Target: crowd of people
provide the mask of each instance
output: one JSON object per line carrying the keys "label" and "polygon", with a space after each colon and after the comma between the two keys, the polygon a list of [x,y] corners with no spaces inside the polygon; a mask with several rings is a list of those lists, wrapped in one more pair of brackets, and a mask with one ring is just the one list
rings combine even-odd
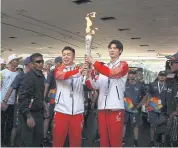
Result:
{"label": "crowd of people", "polygon": [[[18,67],[21,58],[15,54],[9,56],[7,61],[8,67],[5,66],[5,61],[1,59],[1,146],[8,146],[31,147],[39,147],[44,146],[46,142],[50,142],[51,138],[52,147],[63,147],[67,138],[71,147],[80,147],[83,139],[87,139],[82,130],[87,127],[87,122],[90,109],[97,109],[98,129],[95,140],[100,142],[100,147],[122,147],[126,143],[125,136],[127,128],[127,124],[131,124],[134,136],[134,147],[140,146],[138,141],[139,133],[139,128],[142,122],[141,115],[143,105],[145,105],[148,115],[147,119],[150,125],[150,142],[148,146],[152,147],[155,146],[155,136],[159,137],[159,146],[178,146],[178,68],[178,52],[170,57],[171,63],[171,70],[176,76],[167,84],[167,71],[159,71],[158,78],[155,82],[149,84],[148,91],[142,82],[137,81],[137,75],[136,71],[129,70],[129,66],[126,61],[121,61],[120,57],[123,51],[123,45],[119,40],[114,40],[109,43],[108,48],[110,59],[110,63],[105,63],[94,59],[89,55],[85,55],[84,64],[79,66],[74,63],[75,59],[75,50],[68,46],[64,47],[60,56],[55,58],[55,65],[49,63],[45,70],[43,55],[39,53],[35,53],[25,59],[24,64],[25,68]],[[49,135],[47,131],[51,131]]]}

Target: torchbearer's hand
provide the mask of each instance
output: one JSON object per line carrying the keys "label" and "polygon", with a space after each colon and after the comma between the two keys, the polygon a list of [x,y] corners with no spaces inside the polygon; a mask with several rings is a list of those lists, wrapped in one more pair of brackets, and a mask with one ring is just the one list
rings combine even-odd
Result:
{"label": "torchbearer's hand", "polygon": [[87,70],[89,65],[87,64],[89,63],[84,63],[81,68],[80,71],[81,74],[83,74],[83,72]]}
{"label": "torchbearer's hand", "polygon": [[35,126],[35,122],[32,116],[28,118],[27,119],[27,125],[31,128],[33,128]]}
{"label": "torchbearer's hand", "polygon": [[90,64],[92,64],[96,61],[91,57],[93,56],[87,55],[85,55],[85,61]]}

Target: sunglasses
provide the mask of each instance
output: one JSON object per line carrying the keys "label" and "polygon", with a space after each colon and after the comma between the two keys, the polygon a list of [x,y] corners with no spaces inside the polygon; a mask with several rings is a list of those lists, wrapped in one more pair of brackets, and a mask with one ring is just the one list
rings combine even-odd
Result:
{"label": "sunglasses", "polygon": [[44,60],[38,60],[34,62],[39,64],[41,63],[44,63]]}
{"label": "sunglasses", "polygon": [[166,77],[168,75],[164,74],[159,74],[159,76],[165,76]]}

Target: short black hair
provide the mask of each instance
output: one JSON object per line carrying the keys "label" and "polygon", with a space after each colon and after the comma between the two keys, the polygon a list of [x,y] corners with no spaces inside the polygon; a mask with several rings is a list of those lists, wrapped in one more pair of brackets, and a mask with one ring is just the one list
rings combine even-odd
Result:
{"label": "short black hair", "polygon": [[62,49],[62,53],[66,50],[70,50],[75,56],[75,49],[73,49],[73,48],[69,46],[65,46],[63,50]]}
{"label": "short black hair", "polygon": [[39,53],[33,53],[30,57],[30,61],[33,62],[34,62],[35,58],[39,57],[43,57],[43,55]]}
{"label": "short black hair", "polygon": [[118,40],[113,40],[109,43],[108,48],[110,48],[112,44],[115,44],[117,48],[123,51],[123,44]]}

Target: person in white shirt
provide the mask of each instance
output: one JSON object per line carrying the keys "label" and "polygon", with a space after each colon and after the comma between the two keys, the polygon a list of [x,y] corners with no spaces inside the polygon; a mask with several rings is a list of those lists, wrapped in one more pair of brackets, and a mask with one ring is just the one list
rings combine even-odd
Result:
{"label": "person in white shirt", "polygon": [[86,56],[86,62],[93,65],[94,69],[98,71],[100,73],[98,79],[96,80],[92,80],[91,77],[87,80],[86,81],[86,85],[95,89],[99,89],[98,106],[98,121],[100,137],[100,146],[103,147],[122,147],[122,138],[124,123],[124,95],[126,80],[127,82],[128,64],[124,61],[120,61],[119,57],[123,51],[123,46],[121,42],[117,40],[114,40],[109,43],[108,48],[109,54],[111,59],[110,63],[106,64],[102,63],[103,62],[96,61],[90,56]]}
{"label": "person in white shirt", "polygon": [[79,68],[75,66],[74,62],[75,56],[75,51],[73,48],[69,47],[65,47],[62,51],[62,59],[63,65],[55,69],[54,74],[54,76],[56,80],[56,89],[57,89],[55,101],[55,106],[54,110],[55,112],[53,124],[54,124],[53,131],[53,147],[62,147],[66,138],[67,134],[69,135],[70,147],[81,147],[81,143],[83,124],[84,102],[84,98],[83,83],[82,85],[83,78],[82,74],[81,74],[84,68],[84,65],[80,70]]}
{"label": "person in white shirt", "polygon": [[[15,78],[18,74],[18,72],[16,70],[17,65],[18,67],[19,61],[22,57],[19,57],[15,54],[13,54],[8,57],[8,62],[9,66],[8,69],[6,69],[2,70],[3,81],[0,83],[2,83],[1,94],[1,118],[2,116],[1,125],[1,133],[3,141],[7,143],[10,143],[10,136],[13,125],[14,105],[15,101],[15,89],[12,93],[8,99],[7,101],[5,98],[5,96],[7,92]],[[8,105],[7,109],[3,107],[3,106],[7,106]],[[6,124],[6,130],[4,130],[5,126],[5,122]],[[7,136],[6,138],[5,136],[5,132]],[[7,118],[4,117],[8,116],[7,117]]]}

